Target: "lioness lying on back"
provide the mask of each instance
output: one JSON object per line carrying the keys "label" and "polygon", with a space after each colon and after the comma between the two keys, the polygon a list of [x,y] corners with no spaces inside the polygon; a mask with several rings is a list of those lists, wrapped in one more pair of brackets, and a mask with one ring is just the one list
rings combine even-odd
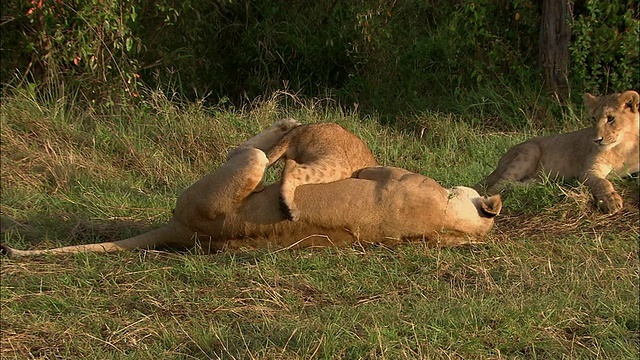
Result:
{"label": "lioness lying on back", "polygon": [[316,246],[332,246],[347,245],[355,242],[393,244],[405,241],[417,240],[440,245],[456,245],[480,241],[489,232],[502,205],[499,195],[488,198],[482,197],[473,189],[462,187],[445,189],[431,179],[402,169],[390,167],[375,167],[362,169],[356,177],[323,184],[299,186],[295,194],[295,203],[301,211],[298,222],[288,221],[279,210],[280,183],[276,183],[256,192],[270,161],[262,150],[268,150],[284,136],[295,123],[284,121],[276,124],[232,151],[224,164],[186,189],[179,197],[171,220],[162,227],[137,236],[119,241],[63,247],[57,249],[24,251],[2,246],[2,251],[12,257],[83,252],[109,252],[163,246],[199,247],[205,251],[247,248],[269,248],[273,249]]}
{"label": "lioness lying on back", "polygon": [[639,94],[633,90],[626,92],[597,97],[587,93],[584,97],[585,105],[595,122],[592,127],[569,133],[535,138],[511,148],[499,161],[497,169],[490,174],[479,185],[488,188],[487,192],[493,194],[501,191],[511,182],[527,182],[538,181],[543,177],[575,179],[585,183],[590,189],[597,202],[598,207],[605,213],[617,213],[622,207],[622,198],[616,191],[610,181],[605,178],[609,175],[625,175],[639,171]]}

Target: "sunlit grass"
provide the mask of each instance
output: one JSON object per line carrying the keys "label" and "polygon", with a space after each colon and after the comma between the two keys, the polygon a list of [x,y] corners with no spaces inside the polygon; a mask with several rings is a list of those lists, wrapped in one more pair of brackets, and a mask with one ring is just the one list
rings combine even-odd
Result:
{"label": "sunlit grass", "polygon": [[[625,210],[614,216],[603,216],[595,210],[587,190],[578,184],[561,185],[550,183],[515,191],[505,198],[505,209],[485,244],[455,248],[430,248],[418,243],[389,248],[354,248],[202,255],[188,249],[169,252],[145,251],[105,255],[87,254],[19,260],[2,259],[0,295],[2,358],[310,359],[383,359],[588,358],[633,359],[638,355],[638,181],[619,180],[615,183],[625,197]],[[480,119],[461,119],[441,112],[410,115],[396,126],[381,125],[376,118],[345,111],[330,103],[299,100],[284,108],[279,94],[244,109],[206,108],[198,103],[176,104],[155,93],[144,108],[100,113],[77,104],[48,103],[20,92],[2,100],[2,182],[2,242],[21,248],[36,248],[119,239],[145,231],[167,221],[178,193],[188,185],[222,163],[227,150],[283,116],[294,116],[303,122],[336,121],[365,139],[382,164],[400,166],[433,177],[444,185],[473,185],[492,169],[505,149],[542,130],[534,127],[519,131],[496,130],[478,123]]]}

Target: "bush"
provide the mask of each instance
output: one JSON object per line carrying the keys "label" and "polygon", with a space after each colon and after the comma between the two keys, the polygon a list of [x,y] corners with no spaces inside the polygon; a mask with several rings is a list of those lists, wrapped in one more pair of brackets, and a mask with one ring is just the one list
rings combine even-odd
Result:
{"label": "bush", "polygon": [[67,2],[60,0],[33,0],[28,3],[24,1],[11,1],[3,7],[11,21],[3,26],[3,56],[8,55],[12,70],[3,69],[2,78],[3,83],[10,82],[18,75],[20,84],[30,75],[39,83],[55,82],[59,84],[77,85],[82,83],[83,94],[92,100],[113,99],[114,94],[121,97],[136,96],[138,62],[135,57],[142,45],[134,32],[137,22],[137,8],[134,1],[105,2],[98,0],[82,0],[74,2]]}
{"label": "bush", "polygon": [[[3,7],[2,46],[2,84],[19,84],[30,81],[40,85],[50,82],[63,83],[91,101],[106,103],[128,101],[141,95],[140,84],[191,99],[208,99],[215,104],[227,98],[237,105],[282,89],[307,97],[329,96],[347,105],[393,117],[401,113],[420,111],[477,112],[478,116],[520,122],[549,115],[541,108],[551,108],[549,101],[538,104],[542,86],[537,63],[538,40],[541,9],[536,0],[481,0],[466,2],[404,0],[314,1],[231,0],[219,1],[127,0],[118,2],[46,0],[19,1],[11,0]],[[600,93],[638,87],[638,15],[631,0],[589,0],[575,4],[571,76],[574,93],[580,94],[585,90]]]}
{"label": "bush", "polygon": [[576,4],[576,15],[572,25],[573,35],[571,46],[573,84],[578,88],[597,93],[606,93],[640,88],[640,74],[638,44],[640,23],[639,18],[637,1],[631,0],[606,1],[601,0],[588,0],[581,4]]}

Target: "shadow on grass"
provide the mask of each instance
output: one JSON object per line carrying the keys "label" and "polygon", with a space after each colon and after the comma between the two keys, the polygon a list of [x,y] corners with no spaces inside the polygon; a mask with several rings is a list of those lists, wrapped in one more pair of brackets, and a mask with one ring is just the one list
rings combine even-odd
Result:
{"label": "shadow on grass", "polygon": [[158,226],[145,221],[122,219],[105,220],[85,218],[74,215],[65,214],[53,215],[40,215],[36,218],[24,219],[17,219],[2,213],[0,217],[0,235],[3,243],[13,246],[46,248],[58,245],[73,245],[120,240],[146,232]]}
{"label": "shadow on grass", "polygon": [[[104,220],[85,218],[67,214],[40,216],[35,219],[19,220],[4,214],[0,216],[0,238],[4,244],[22,250],[47,249],[63,246],[68,246],[121,240],[141,234],[162,226],[165,222],[153,223],[148,221],[125,219]],[[216,253],[216,262],[232,264],[254,264],[267,261],[274,256],[274,252],[264,249],[255,250],[239,250],[231,252]],[[160,257],[175,255],[207,255],[207,253],[197,247],[174,247],[166,245],[156,248],[155,254]],[[149,256],[154,256],[152,251]]]}

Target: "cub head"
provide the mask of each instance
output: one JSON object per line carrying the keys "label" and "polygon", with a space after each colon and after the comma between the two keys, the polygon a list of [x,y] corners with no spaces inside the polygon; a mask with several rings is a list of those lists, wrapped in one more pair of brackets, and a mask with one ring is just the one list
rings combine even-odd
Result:
{"label": "cub head", "polygon": [[639,122],[639,112],[640,96],[636,91],[630,90],[625,92],[596,97],[588,93],[584,94],[584,102],[589,114],[593,117],[596,134],[593,140],[596,145],[608,148],[615,146],[624,139],[624,134],[634,134],[637,136],[640,127]]}

